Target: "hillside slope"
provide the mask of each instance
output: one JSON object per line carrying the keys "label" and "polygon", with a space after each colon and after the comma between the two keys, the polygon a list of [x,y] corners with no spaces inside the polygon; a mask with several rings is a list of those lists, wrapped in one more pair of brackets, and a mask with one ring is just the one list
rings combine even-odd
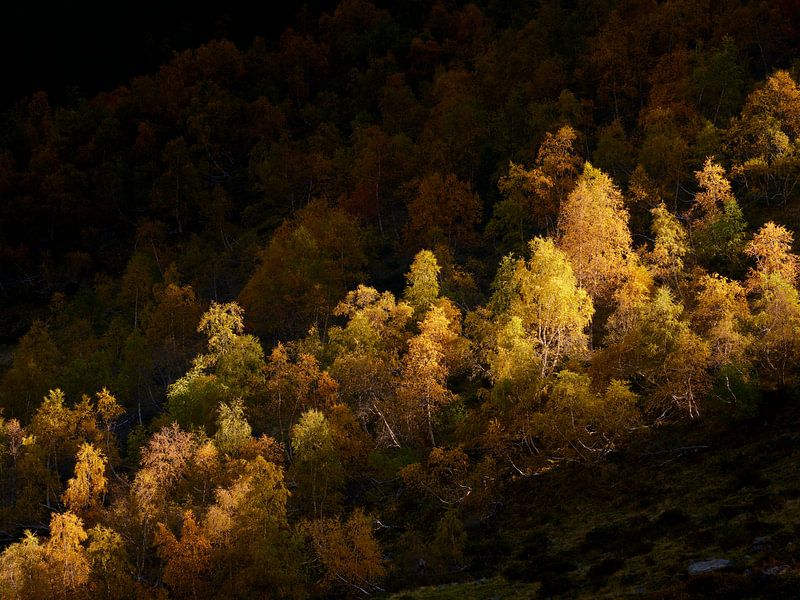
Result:
{"label": "hillside slope", "polygon": [[[437,599],[557,597],[613,598],[631,595],[648,598],[710,597],[715,598],[795,598],[800,592],[797,535],[800,530],[800,483],[797,478],[800,461],[800,431],[797,408],[788,401],[755,420],[732,428],[713,423],[689,423],[644,433],[623,453],[613,455],[606,464],[563,466],[539,477],[517,480],[503,497],[507,500],[495,518],[469,530],[469,573],[478,581],[433,587],[397,594],[393,598]],[[690,564],[720,558],[731,562],[729,568],[698,575],[689,575]]]}

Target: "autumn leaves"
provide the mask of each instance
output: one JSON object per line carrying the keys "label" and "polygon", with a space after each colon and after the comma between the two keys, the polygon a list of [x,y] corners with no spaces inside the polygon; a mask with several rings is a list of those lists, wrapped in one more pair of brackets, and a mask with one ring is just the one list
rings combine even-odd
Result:
{"label": "autumn leaves", "polygon": [[[442,292],[442,267],[433,251],[419,251],[409,268],[402,297],[361,284],[346,294],[333,312],[329,327],[277,345],[266,355],[259,339],[246,332],[243,309],[236,303],[213,303],[198,321],[205,344],[185,374],[169,385],[165,415],[128,435],[127,468],[122,468],[115,430],[123,411],[108,390],[69,406],[60,390],[51,392],[25,427],[15,420],[1,422],[9,517],[50,519],[49,536],[28,534],[1,554],[3,588],[28,597],[153,594],[158,581],[175,597],[199,598],[221,588],[235,596],[278,594],[287,597],[333,594],[361,595],[381,591],[390,572],[375,525],[377,505],[351,492],[352,485],[393,485],[395,499],[384,509],[399,520],[403,501],[437,517],[434,538],[424,550],[436,570],[457,570],[464,559],[463,517],[485,517],[504,475],[529,476],[565,461],[594,462],[620,446],[639,425],[704,414],[716,405],[736,416],[754,411],[758,390],[790,384],[797,375],[800,296],[795,286],[799,269],[791,231],[770,222],[749,238],[724,170],[710,158],[697,173],[698,192],[688,213],[676,214],[652,197],[651,240],[635,249],[629,230],[625,197],[606,174],[587,163],[560,203],[553,236],[531,238],[522,257],[510,252],[500,261],[486,306],[465,310]],[[192,298],[180,287],[168,283],[162,291],[164,301],[193,310]],[[391,565],[403,569],[400,554]],[[413,541],[410,529],[401,543]]]}

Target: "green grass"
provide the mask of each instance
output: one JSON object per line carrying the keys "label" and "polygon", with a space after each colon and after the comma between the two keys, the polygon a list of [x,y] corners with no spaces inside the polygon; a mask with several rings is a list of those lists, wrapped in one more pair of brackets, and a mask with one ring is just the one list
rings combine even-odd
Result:
{"label": "green grass", "polygon": [[[435,599],[532,598],[536,597],[613,598],[632,596],[650,598],[800,598],[800,411],[787,405],[744,425],[697,422],[661,428],[638,437],[624,452],[596,466],[566,465],[540,476],[512,481],[503,495],[504,504],[492,521],[468,527],[468,575],[480,581],[417,589],[396,594],[390,598]],[[733,569],[691,578],[686,571],[692,561],[723,557],[733,562]],[[779,564],[786,566],[781,576],[764,573]]]}
{"label": "green grass", "polygon": [[390,596],[391,600],[456,600],[501,598],[505,600],[525,600],[536,597],[541,587],[541,584],[525,584],[511,583],[500,577],[478,581],[458,584],[422,587],[410,592],[403,592]]}

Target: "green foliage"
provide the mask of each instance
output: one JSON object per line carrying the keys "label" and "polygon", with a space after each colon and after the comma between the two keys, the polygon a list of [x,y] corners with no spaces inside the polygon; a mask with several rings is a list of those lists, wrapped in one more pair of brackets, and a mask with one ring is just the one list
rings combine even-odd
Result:
{"label": "green foliage", "polygon": [[129,559],[123,538],[118,532],[105,526],[98,525],[88,531],[87,554],[91,568],[89,584],[94,593],[103,598],[114,599],[121,599],[129,596],[133,591],[133,567]]}
{"label": "green foliage", "polygon": [[723,403],[719,411],[725,411],[716,416],[728,417],[736,421],[745,421],[756,416],[760,408],[762,397],[759,389],[760,383],[752,374],[742,370],[735,365],[729,364],[724,366],[714,375],[711,392],[713,396],[720,399]]}
{"label": "green foliage", "polygon": [[220,403],[227,401],[232,395],[224,384],[216,376],[205,374],[198,370],[192,370],[170,386],[167,399],[167,406],[170,416],[178,422],[183,428],[205,427],[210,430],[214,422],[214,411]]}
{"label": "green foliage", "polygon": [[738,56],[738,51],[732,37],[726,36],[722,41],[720,47],[711,52],[702,53],[698,66],[693,71],[691,77],[691,84],[698,99],[699,109],[703,115],[714,123],[723,123],[735,114],[740,107],[744,98],[745,70]]}
{"label": "green foliage", "polygon": [[236,303],[222,304],[213,303],[202,319],[197,330],[207,335],[208,353],[199,355],[195,358],[193,367],[182,377],[170,385],[167,396],[169,413],[181,426],[187,428],[204,427],[210,432],[214,429],[216,420],[215,414],[219,405],[239,400],[246,402],[252,399],[263,382],[265,366],[263,350],[255,337],[243,334],[243,311]]}
{"label": "green foliage", "polygon": [[675,283],[678,275],[684,267],[684,258],[689,251],[688,234],[676,216],[671,213],[662,202],[650,211],[653,218],[651,229],[655,239],[652,250],[648,257],[660,277]]}
{"label": "green foliage", "polygon": [[299,493],[295,495],[295,500],[304,513],[317,516],[328,515],[336,512],[341,501],[341,489],[344,482],[344,473],[337,453],[329,424],[325,416],[320,412],[312,409],[304,413],[292,429],[291,445],[293,458],[289,476],[295,480],[299,487]]}
{"label": "green foliage", "polygon": [[599,373],[629,381],[639,388],[644,399],[643,410],[648,417],[656,417],[667,414],[674,407],[693,417],[700,415],[700,403],[710,384],[708,372],[710,352],[707,342],[691,330],[689,324],[683,317],[684,307],[672,297],[672,293],[665,287],[661,287],[639,308],[632,327],[616,342],[610,344],[596,354],[594,366]]}
{"label": "green foliage", "polygon": [[741,209],[735,199],[725,201],[721,213],[711,221],[698,228],[694,234],[698,257],[712,267],[724,268],[735,273],[741,260],[741,255],[744,249],[746,236],[745,232],[747,226]]}
{"label": "green foliage", "polygon": [[754,308],[753,325],[756,334],[753,346],[754,357],[762,372],[762,379],[767,386],[782,388],[796,379],[796,366],[800,351],[800,294],[797,289],[777,274],[765,275],[761,285],[761,289]]}
{"label": "green foliage", "polygon": [[244,332],[243,311],[236,303],[223,304],[213,303],[208,312],[204,314],[198,326],[198,331],[206,335],[208,348],[213,357],[218,358],[223,356],[232,351],[238,337]]}
{"label": "green foliage", "polygon": [[637,403],[637,395],[630,391],[626,383],[618,380],[611,380],[603,396],[597,395],[592,389],[591,379],[586,375],[563,370],[557,376],[548,395],[543,411],[534,415],[531,424],[538,439],[543,446],[541,450],[549,457],[557,459],[569,458],[590,461],[610,451],[640,419]]}
{"label": "green foliage", "polygon": [[430,551],[434,567],[445,573],[449,571],[457,570],[462,567],[465,557],[464,553],[467,536],[462,523],[455,510],[448,510],[437,524],[435,535],[431,544]]}
{"label": "green foliage", "polygon": [[243,402],[238,398],[230,404],[220,403],[218,408],[217,427],[214,440],[219,450],[224,453],[236,454],[246,442],[250,440],[253,431],[245,418]]}
{"label": "green foliage", "polygon": [[426,250],[421,250],[415,257],[406,276],[406,286],[403,297],[406,302],[414,309],[414,313],[417,318],[422,318],[432,304],[439,296],[439,274],[441,269],[433,252]]}
{"label": "green foliage", "polygon": [[336,308],[334,315],[347,317],[348,321],[345,328],[331,327],[328,332],[330,343],[337,351],[340,357],[343,353],[361,354],[382,354],[396,352],[404,345],[407,326],[412,316],[412,307],[404,302],[396,302],[394,295],[389,292],[380,293],[373,288],[361,285],[356,290],[349,292],[343,301]]}
{"label": "green foliage", "polygon": [[535,369],[541,378],[549,375],[566,355],[580,355],[587,347],[588,339],[585,332],[591,320],[593,312],[592,302],[585,290],[578,287],[576,278],[566,257],[550,239],[536,238],[529,243],[531,258],[527,261],[518,258],[513,265],[510,256],[503,260],[495,282],[493,305],[503,310],[496,315],[497,333],[488,359],[494,378],[498,380]]}
{"label": "green foliage", "polygon": [[678,183],[686,176],[686,163],[689,152],[689,144],[679,126],[679,122],[674,112],[667,107],[657,106],[644,115],[643,139],[638,154],[638,161],[645,169],[648,174],[661,184],[660,188],[665,195],[671,192]]}

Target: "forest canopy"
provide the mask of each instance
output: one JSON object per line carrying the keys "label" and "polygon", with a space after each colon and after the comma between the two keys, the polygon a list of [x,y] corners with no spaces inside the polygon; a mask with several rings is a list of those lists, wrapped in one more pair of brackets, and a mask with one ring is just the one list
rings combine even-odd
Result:
{"label": "forest canopy", "polygon": [[793,234],[800,224],[800,12],[792,2],[601,1],[581,3],[421,2],[389,8],[364,0],[344,0],[327,13],[302,12],[281,34],[240,46],[222,38],[175,54],[156,70],[92,97],[56,104],[41,90],[4,113],[0,130],[0,336],[4,344],[0,374],[0,598],[361,597],[468,577],[467,525],[492,518],[509,481],[528,481],[567,464],[594,465],[665,424],[714,418],[730,428],[758,413],[775,394],[794,394],[800,377],[800,264]]}

